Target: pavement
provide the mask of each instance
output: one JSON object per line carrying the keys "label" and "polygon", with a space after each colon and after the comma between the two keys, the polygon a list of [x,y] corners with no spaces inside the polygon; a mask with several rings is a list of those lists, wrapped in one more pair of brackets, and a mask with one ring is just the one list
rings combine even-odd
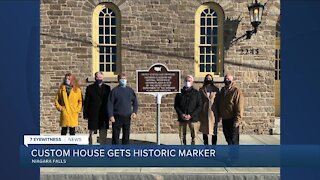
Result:
{"label": "pavement", "polygon": [[[219,180],[280,180],[280,168],[231,168],[227,167],[211,168],[150,168],[143,167],[131,168],[123,167],[125,168],[106,168],[102,167],[90,168],[57,168],[47,167],[45,168],[40,168],[40,180],[52,180],[56,179],[63,180],[109,180],[131,179],[136,180],[140,179],[155,180],[162,180],[166,179],[173,180],[181,180],[179,179],[189,180],[193,179],[202,180],[214,179]],[[240,135],[240,145],[275,145],[280,144],[280,135]],[[130,134],[131,144],[156,144],[156,140],[157,138],[155,133],[148,133],[144,134]],[[160,143],[167,145],[176,145],[180,144],[179,135],[177,134],[160,134]],[[219,133],[217,144],[227,144],[222,133]],[[203,144],[202,138],[202,134],[198,134],[196,141],[196,144]],[[110,144],[111,138],[111,133],[108,131],[107,138],[107,143]],[[93,144],[98,144],[97,139],[98,134],[93,137]],[[190,134],[187,134],[187,144],[190,144],[191,139]]]}

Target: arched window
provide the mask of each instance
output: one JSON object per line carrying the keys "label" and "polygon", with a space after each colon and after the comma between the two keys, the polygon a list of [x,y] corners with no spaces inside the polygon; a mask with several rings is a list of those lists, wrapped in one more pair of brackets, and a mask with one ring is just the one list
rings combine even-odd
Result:
{"label": "arched window", "polygon": [[98,71],[102,71],[106,75],[110,76],[114,76],[120,72],[121,60],[121,26],[120,22],[121,16],[120,11],[118,7],[112,3],[104,3],[98,5],[95,9],[93,13],[92,20],[92,40],[93,44],[92,55],[93,58],[92,73],[93,74]]}
{"label": "arched window", "polygon": [[218,4],[214,3],[207,3],[200,6],[197,10],[195,16],[195,76],[199,77],[203,77],[209,73],[216,76],[223,76],[223,65],[224,57],[223,38],[224,14],[222,8]]}

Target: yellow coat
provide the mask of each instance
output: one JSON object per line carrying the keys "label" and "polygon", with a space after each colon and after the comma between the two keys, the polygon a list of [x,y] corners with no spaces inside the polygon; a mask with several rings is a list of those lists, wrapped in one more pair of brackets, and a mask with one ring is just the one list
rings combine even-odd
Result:
{"label": "yellow coat", "polygon": [[80,112],[82,108],[82,94],[80,88],[77,88],[76,93],[72,88],[68,97],[65,85],[62,85],[59,90],[55,100],[55,105],[57,109],[61,112],[60,117],[60,126],[63,127],[74,127],[78,126],[78,117]]}

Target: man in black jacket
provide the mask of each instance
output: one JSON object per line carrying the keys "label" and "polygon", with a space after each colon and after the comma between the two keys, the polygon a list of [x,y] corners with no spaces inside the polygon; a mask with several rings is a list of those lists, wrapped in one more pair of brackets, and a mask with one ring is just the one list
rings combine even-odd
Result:
{"label": "man in black jacket", "polygon": [[185,84],[183,88],[180,93],[177,94],[175,98],[174,107],[176,111],[178,116],[179,126],[179,135],[181,143],[181,144],[186,145],[186,129],[187,125],[189,126],[191,134],[191,144],[194,145],[197,132],[198,132],[197,123],[202,107],[202,103],[201,96],[198,90],[194,89],[192,85],[193,85],[193,76],[189,75],[185,77]]}
{"label": "man in black jacket", "polygon": [[89,85],[86,89],[84,104],[83,115],[85,119],[88,119],[89,139],[89,144],[92,144],[92,134],[97,132],[98,129],[99,131],[99,143],[102,144],[106,144],[107,129],[109,128],[109,123],[108,119],[107,106],[108,97],[110,92],[110,86],[107,85],[103,83],[103,77],[104,77],[102,72],[96,72],[95,75],[95,83]]}

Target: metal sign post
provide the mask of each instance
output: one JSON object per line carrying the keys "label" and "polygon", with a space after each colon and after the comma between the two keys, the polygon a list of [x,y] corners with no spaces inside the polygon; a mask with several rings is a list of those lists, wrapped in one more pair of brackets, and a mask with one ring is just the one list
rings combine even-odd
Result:
{"label": "metal sign post", "polygon": [[157,106],[157,115],[156,113],[157,119],[157,144],[160,145],[160,117],[161,119],[160,114],[160,109],[162,94],[161,96],[158,92],[156,96]]}
{"label": "metal sign post", "polygon": [[151,65],[151,67],[147,70],[138,70],[136,71],[137,75],[136,77],[137,83],[137,92],[151,95],[155,96],[156,100],[156,105],[157,111],[156,116],[157,130],[157,144],[160,145],[160,134],[161,130],[160,121],[161,117],[160,116],[160,110],[161,100],[162,96],[168,94],[179,93],[180,91],[180,70],[168,70],[168,69],[165,65],[158,63]]}

